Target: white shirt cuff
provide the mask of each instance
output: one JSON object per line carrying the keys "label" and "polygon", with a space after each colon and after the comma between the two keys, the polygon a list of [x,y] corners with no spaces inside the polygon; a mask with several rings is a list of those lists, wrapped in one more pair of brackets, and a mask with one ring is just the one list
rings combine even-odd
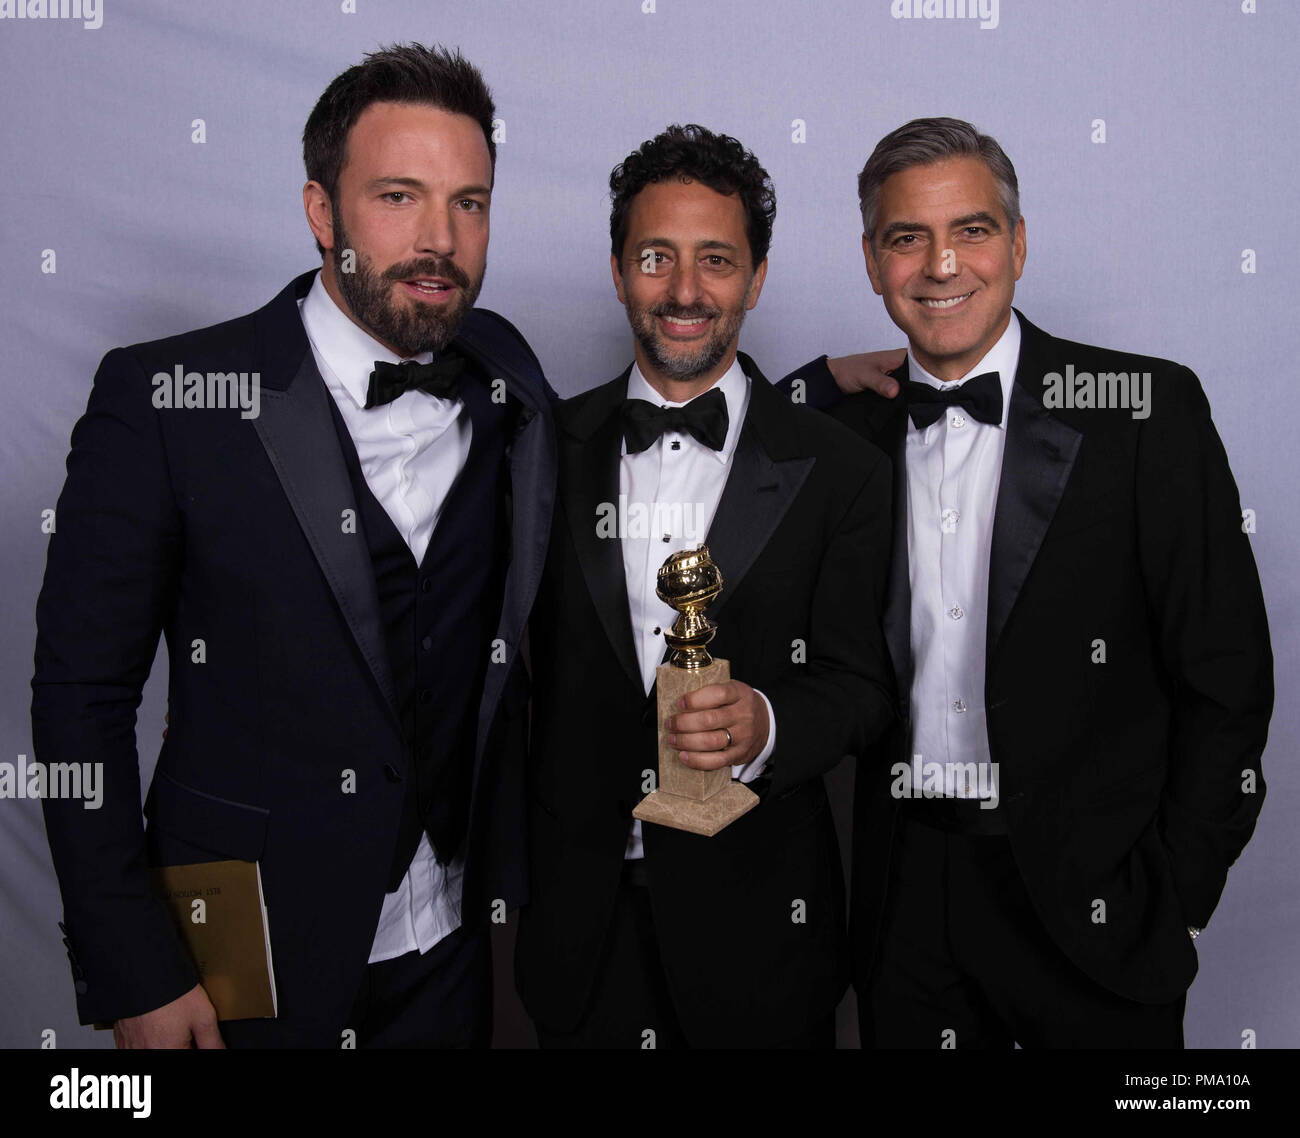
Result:
{"label": "white shirt cuff", "polygon": [[771,703],[765,695],[755,689],[757,694],[762,698],[767,710],[769,729],[767,741],[760,753],[750,763],[731,765],[732,779],[737,779],[743,783],[752,782],[762,774],[766,763],[774,749],[776,734],[776,725],[774,713]]}

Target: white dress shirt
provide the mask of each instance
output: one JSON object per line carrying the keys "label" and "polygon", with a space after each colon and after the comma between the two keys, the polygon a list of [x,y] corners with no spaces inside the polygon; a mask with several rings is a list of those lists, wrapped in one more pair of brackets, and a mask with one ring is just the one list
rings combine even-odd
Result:
{"label": "white dress shirt", "polygon": [[[472,435],[471,419],[461,400],[444,400],[420,391],[406,392],[384,406],[365,410],[370,374],[376,361],[398,363],[402,361],[344,314],[325,289],[319,274],[299,307],[316,364],[352,438],[366,483],[410,548],[417,564],[422,562],[447,495],[466,462]],[[425,832],[398,890],[385,895],[369,962],[385,961],[412,951],[424,952],[461,925],[462,855],[444,867],[438,864]],[[412,357],[421,364],[431,361],[431,352]]]}
{"label": "white dress shirt", "polygon": [[[943,794],[963,798],[998,797],[990,760],[985,695],[988,594],[991,542],[1011,393],[1020,350],[1021,328],[1013,311],[1007,329],[982,360],[959,380],[944,384],[922,368],[909,350],[909,379],[946,390],[984,372],[998,371],[1003,395],[1002,421],[997,425],[978,422],[962,406],[950,406],[935,423],[919,430],[908,416],[906,437],[907,533],[911,603],[911,647],[915,671],[910,695],[914,793],[925,785],[937,790],[936,772],[943,772]],[[976,773],[968,779],[962,764],[973,764]]]}
{"label": "white dress shirt", "polygon": [[[667,649],[662,632],[670,628],[678,613],[656,595],[658,569],[669,556],[704,543],[727,480],[749,402],[749,381],[737,359],[713,386],[725,395],[729,428],[721,451],[714,451],[690,435],[668,430],[646,450],[630,456],[622,445],[619,482],[620,533],[631,624],[645,692],[649,694]],[[775,745],[776,723],[770,701],[760,692],[769,713],[769,735],[765,747],[750,763],[731,767],[733,777],[749,783],[759,776]],[[628,379],[627,398],[644,400],[660,407],[680,407],[686,404],[666,401],[647,381],[634,362]],[[644,857],[640,820],[632,820],[625,858]]]}

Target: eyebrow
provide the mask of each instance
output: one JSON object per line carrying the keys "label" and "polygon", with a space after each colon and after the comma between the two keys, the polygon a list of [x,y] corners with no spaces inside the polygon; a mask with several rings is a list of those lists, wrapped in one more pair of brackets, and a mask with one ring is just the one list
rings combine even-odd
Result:
{"label": "eyebrow", "polygon": [[[371,180],[368,184],[369,189],[376,189],[386,186],[397,186],[420,190],[427,189],[426,183],[417,178],[401,176],[382,176]],[[490,195],[490,187],[479,184],[474,184],[458,188],[451,196],[456,197],[472,195]]]}
{"label": "eyebrow", "polygon": [[[1001,225],[993,215],[983,211],[979,211],[956,218],[948,223],[948,228],[959,228],[978,223],[983,223],[993,230],[1001,232]],[[884,228],[879,239],[881,243],[900,233],[917,232],[930,232],[930,227],[922,223],[914,221],[903,220],[894,222]]]}
{"label": "eyebrow", "polygon": [[958,228],[978,223],[982,223],[994,230],[1000,231],[1001,226],[998,220],[990,213],[980,211],[953,220],[950,224],[950,228]]}
{"label": "eyebrow", "polygon": [[[635,247],[642,248],[653,246],[663,246],[675,249],[677,243],[665,237],[650,237],[633,243]],[[720,240],[707,240],[699,243],[694,247],[700,249],[716,249],[735,252],[739,246]]]}

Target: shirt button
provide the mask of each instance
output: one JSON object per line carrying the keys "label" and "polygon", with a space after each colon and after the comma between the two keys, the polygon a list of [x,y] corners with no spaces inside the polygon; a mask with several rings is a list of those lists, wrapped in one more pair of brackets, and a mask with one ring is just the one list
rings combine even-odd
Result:
{"label": "shirt button", "polygon": [[953,702],[953,711],[959,713],[963,713],[968,709],[963,699],[959,698]]}
{"label": "shirt button", "polygon": [[671,534],[666,533],[662,535],[662,541],[665,543],[669,543],[671,539]]}
{"label": "shirt button", "polygon": [[948,611],[948,615],[954,620],[961,620],[964,616],[964,610],[959,605],[955,605],[950,609]]}
{"label": "shirt button", "polygon": [[955,533],[960,517],[959,511],[955,508],[947,508],[942,512],[941,519],[941,530],[945,533]]}
{"label": "shirt button", "polygon": [[967,421],[965,416],[960,413],[954,413],[951,417],[949,421],[950,426],[954,428],[959,429],[965,426]]}
{"label": "shirt button", "polygon": [[675,451],[680,450],[681,446],[680,440],[674,439],[671,444],[671,449]]}
{"label": "shirt button", "polygon": [[653,635],[661,635],[661,628],[657,626],[653,630]]}

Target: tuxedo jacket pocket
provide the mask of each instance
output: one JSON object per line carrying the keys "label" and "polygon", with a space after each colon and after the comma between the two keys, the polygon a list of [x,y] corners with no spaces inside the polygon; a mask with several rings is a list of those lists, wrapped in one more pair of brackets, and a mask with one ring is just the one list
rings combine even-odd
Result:
{"label": "tuxedo jacket pocket", "polygon": [[229,859],[259,861],[264,850],[270,811],[264,807],[243,803],[208,793],[180,782],[159,769],[155,774],[145,806],[145,812],[152,826],[181,841],[211,853],[211,860]]}

